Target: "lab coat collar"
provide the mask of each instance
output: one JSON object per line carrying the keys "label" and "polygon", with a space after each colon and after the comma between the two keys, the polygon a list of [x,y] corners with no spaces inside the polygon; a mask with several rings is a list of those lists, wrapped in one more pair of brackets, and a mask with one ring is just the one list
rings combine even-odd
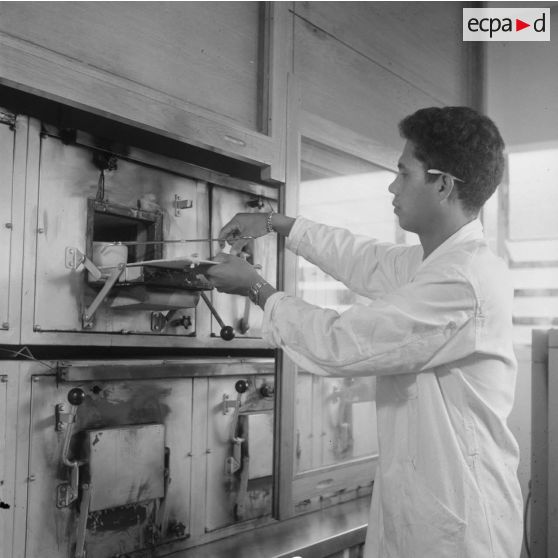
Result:
{"label": "lab coat collar", "polygon": [[482,222],[477,218],[464,225],[459,229],[425,258],[422,263],[422,266],[430,263],[441,255],[451,250],[457,245],[474,240],[484,239]]}

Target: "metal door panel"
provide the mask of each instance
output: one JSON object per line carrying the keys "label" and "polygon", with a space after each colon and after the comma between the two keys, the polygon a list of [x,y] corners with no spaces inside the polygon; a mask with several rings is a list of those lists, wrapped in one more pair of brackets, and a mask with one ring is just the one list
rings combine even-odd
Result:
{"label": "metal door panel", "polygon": [[[260,389],[264,383],[273,384],[273,376],[262,376],[215,378],[209,379],[207,406],[208,428],[207,455],[206,521],[205,528],[207,532],[216,530],[238,522],[271,515],[272,472],[271,468],[273,445],[273,399],[261,397]],[[240,396],[241,404],[237,429],[232,433],[235,417],[234,407],[228,407],[225,414],[223,404],[227,401],[232,404],[239,399],[234,383],[246,379],[250,381],[249,390]],[[230,458],[235,456],[233,438],[236,434],[241,440],[241,449],[237,452],[239,469],[233,473],[229,467]],[[252,466],[251,455],[261,454]],[[256,427],[253,420],[259,423]]]}
{"label": "metal door panel", "polygon": [[[40,180],[39,196],[35,309],[34,323],[43,331],[82,331],[81,314],[82,306],[90,303],[94,295],[85,283],[83,272],[73,272],[65,267],[65,247],[75,247],[85,253],[87,240],[87,199],[95,197],[98,189],[99,171],[92,163],[92,150],[76,146],[69,146],[52,137],[45,137],[41,143]],[[182,210],[180,216],[175,216],[173,205],[175,195],[192,200],[196,200],[197,186],[195,181],[141,165],[135,162],[118,159],[117,170],[105,172],[105,200],[131,208],[147,203],[160,207],[164,215],[165,238],[195,238],[198,226],[196,209]],[[151,334],[151,312],[111,310],[102,305],[96,316],[92,332],[122,332]],[[209,253],[206,245],[181,245],[163,246],[163,257],[174,257],[195,252],[204,257]]]}
{"label": "metal door panel", "polygon": [[3,508],[0,508],[0,549],[2,549],[2,556],[8,555],[8,534],[11,530],[10,525],[13,520],[12,513],[4,506],[9,506],[11,498],[8,495],[8,472],[9,468],[8,459],[8,453],[6,436],[7,432],[7,424],[9,419],[7,409],[7,375],[0,374],[0,504]]}
{"label": "metal door panel", "polygon": [[12,229],[7,224],[13,222],[12,209],[12,186],[13,180],[14,150],[15,132],[7,125],[0,125],[0,190],[3,202],[0,205],[0,324],[9,324],[10,292],[10,264]]}
{"label": "metal door panel", "polygon": [[[86,394],[84,402],[78,407],[76,424],[70,447],[70,459],[82,459],[85,454],[83,447],[86,431],[93,429],[152,424],[165,425],[165,444],[170,450],[168,466],[171,488],[162,500],[153,500],[140,504],[89,513],[86,537],[86,547],[89,556],[112,556],[121,552],[130,552],[149,544],[149,533],[153,534],[152,519],[159,510],[162,521],[159,542],[182,538],[189,533],[190,472],[192,392],[192,380],[187,378],[122,381],[93,380],[78,383],[68,382],[57,385],[53,376],[34,376],[32,384],[30,456],[29,466],[30,476],[27,517],[27,547],[26,558],[65,558],[72,555],[76,539],[78,515],[76,502],[60,509],[57,505],[57,486],[67,481],[69,468],[61,463],[64,431],[57,431],[54,411],[57,404],[64,403],[69,407],[65,397],[71,388],[80,386]],[[81,483],[88,480],[86,468],[80,467]],[[89,482],[97,481],[93,474]],[[158,370],[154,368],[153,375],[157,376]]]}
{"label": "metal door panel", "polygon": [[0,510],[0,556],[12,557],[12,546],[14,535],[15,491],[16,450],[17,388],[17,366],[13,363],[3,363],[0,367],[0,501],[2,506]]}
{"label": "metal door panel", "polygon": [[148,424],[96,429],[88,431],[87,456],[90,478],[90,499],[89,510],[96,511],[165,497],[164,482],[165,428],[160,424]]}
{"label": "metal door panel", "polygon": [[25,117],[18,117],[0,108],[0,192],[2,199],[0,206],[0,340],[5,343],[18,342],[20,333],[20,301],[21,293],[24,214],[25,171],[27,145],[28,122]]}
{"label": "metal door panel", "polygon": [[[263,196],[251,195],[214,186],[211,193],[212,219],[212,236],[217,237],[221,229],[237,212],[268,212],[272,209],[277,210],[277,202]],[[213,291],[212,296],[214,305],[225,323],[233,327],[237,336],[256,337],[261,337],[261,330],[263,311],[254,305],[245,297],[220,293]],[[260,274],[275,287],[277,280],[277,240],[275,234],[269,234],[253,241],[253,263],[262,267]],[[219,335],[220,327],[214,319],[212,329],[214,335]],[[258,202],[264,205],[260,208],[252,206]],[[218,251],[219,246],[213,246],[214,250]],[[249,329],[244,331],[247,322]]]}
{"label": "metal door panel", "polygon": [[[65,267],[65,249],[73,246],[85,254],[87,245],[87,202],[98,193],[100,172],[92,162],[93,153],[91,149],[74,145],[65,145],[56,138],[47,135],[41,142],[37,233],[37,248],[34,325],[41,331],[83,331],[81,317],[83,306],[89,305],[96,293],[85,283],[84,272],[71,270]],[[117,159],[117,170],[105,171],[105,201],[133,209],[139,207],[159,208],[163,212],[164,238],[168,240],[197,237],[199,225],[197,208],[184,209],[177,213],[174,208],[175,196],[195,202],[204,196],[205,185],[194,180],[124,159]],[[151,311],[109,309],[105,302],[97,312],[93,327],[89,330],[96,333],[105,332],[153,334],[151,327]],[[172,258],[195,253],[204,259],[209,253],[208,243],[178,244],[163,245],[163,257]],[[160,334],[183,335],[186,330],[171,328]],[[192,327],[187,333],[194,332]]]}

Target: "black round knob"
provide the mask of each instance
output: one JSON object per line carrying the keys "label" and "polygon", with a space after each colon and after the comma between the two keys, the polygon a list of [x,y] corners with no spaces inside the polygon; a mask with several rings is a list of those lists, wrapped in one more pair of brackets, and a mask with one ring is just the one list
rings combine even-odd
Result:
{"label": "black round knob", "polygon": [[238,380],[235,384],[235,390],[239,393],[245,393],[248,389],[248,382],[245,380]]}
{"label": "black round knob", "polygon": [[228,341],[232,340],[235,336],[234,329],[230,326],[225,326],[220,330],[220,335],[223,340]]}
{"label": "black round knob", "polygon": [[260,393],[262,397],[269,397],[273,396],[274,392],[274,386],[270,384],[263,384],[260,389]]}
{"label": "black round knob", "polygon": [[77,406],[82,404],[85,398],[85,392],[80,388],[74,388],[69,391],[67,398],[70,404],[73,405]]}

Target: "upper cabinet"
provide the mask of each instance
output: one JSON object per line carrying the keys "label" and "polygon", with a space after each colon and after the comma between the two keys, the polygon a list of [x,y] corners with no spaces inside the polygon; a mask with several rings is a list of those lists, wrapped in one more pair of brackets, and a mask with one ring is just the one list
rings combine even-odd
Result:
{"label": "upper cabinet", "polygon": [[261,168],[263,178],[282,181],[284,172],[283,150],[287,51],[290,47],[287,9],[280,3],[248,2],[79,2],[59,3],[19,2],[0,5],[0,83],[34,93],[175,139],[251,162]]}

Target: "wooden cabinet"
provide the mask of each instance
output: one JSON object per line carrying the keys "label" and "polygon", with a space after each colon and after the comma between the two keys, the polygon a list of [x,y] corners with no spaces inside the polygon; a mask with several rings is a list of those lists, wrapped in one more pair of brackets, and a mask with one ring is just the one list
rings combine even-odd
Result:
{"label": "wooden cabinet", "polygon": [[284,109],[290,27],[285,23],[289,13],[283,3],[233,2],[164,2],[104,3],[88,2],[50,3],[23,2],[0,5],[0,83],[56,100],[190,144],[207,148],[252,162],[260,168],[267,179],[282,181],[284,174]]}

